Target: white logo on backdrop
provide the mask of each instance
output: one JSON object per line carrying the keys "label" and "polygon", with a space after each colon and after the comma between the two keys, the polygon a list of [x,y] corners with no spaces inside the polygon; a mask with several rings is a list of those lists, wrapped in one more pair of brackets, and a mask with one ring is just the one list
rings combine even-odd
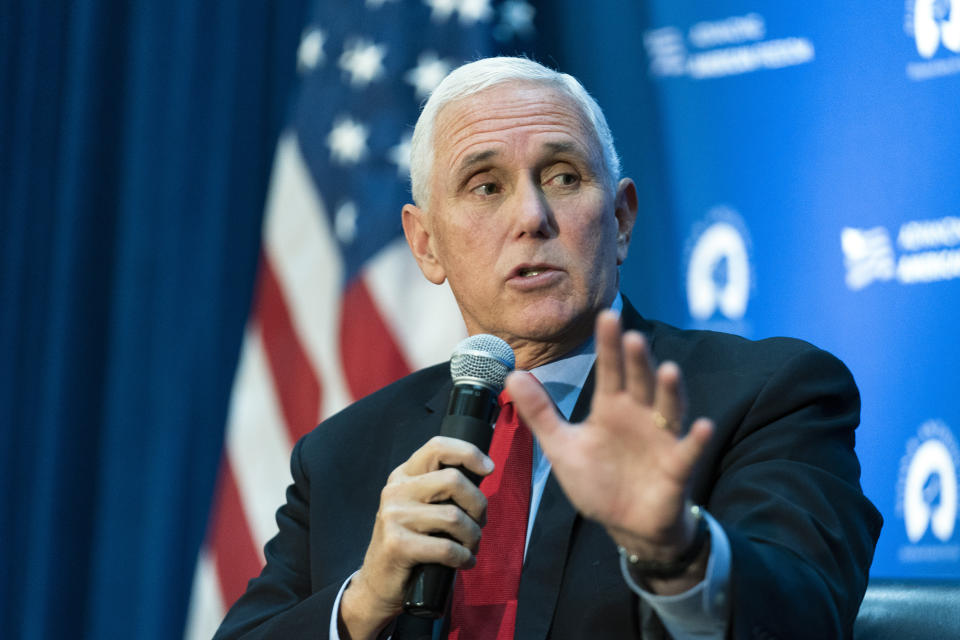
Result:
{"label": "white logo on backdrop", "polygon": [[932,58],[942,44],[947,49],[955,53],[960,53],[960,0],[915,0],[913,16],[914,35],[918,52],[925,58]]}
{"label": "white logo on backdrop", "polygon": [[703,21],[693,24],[685,33],[677,26],[667,26],[649,30],[643,33],[644,45],[650,60],[650,74],[656,77],[688,77],[696,80],[745,74],[765,69],[776,69],[808,63],[815,58],[815,47],[808,38],[790,37],[767,39],[767,25],[763,16],[754,12],[741,16],[734,16],[714,21]]}
{"label": "white logo on backdrop", "polygon": [[892,280],[895,274],[895,265],[892,241],[886,228],[876,227],[871,229],[843,228],[841,235],[841,243],[846,271],[846,282],[849,288],[855,290],[861,289],[876,280]]}
{"label": "white logo on backdrop", "polygon": [[906,33],[914,38],[918,54],[926,60],[920,62],[914,61],[908,63],[906,69],[908,78],[918,81],[960,73],[960,56],[954,55],[932,59],[942,49],[949,53],[960,54],[960,0],[907,0],[905,26]]}
{"label": "white logo on backdrop", "polygon": [[713,318],[718,311],[726,320],[737,321],[742,320],[746,312],[751,285],[749,252],[746,237],[746,228],[740,216],[727,207],[715,207],[709,214],[709,220],[700,231],[692,234],[693,245],[689,253],[686,282],[689,311],[692,318],[701,321],[707,321]]}
{"label": "white logo on backdrop", "polygon": [[896,281],[902,284],[911,284],[960,279],[960,217],[946,217],[938,219],[909,221],[902,224],[899,229],[896,242],[899,255],[895,252],[888,229],[880,226],[867,229],[846,227],[841,232],[841,244],[846,272],[846,285],[852,290],[859,290],[877,281]]}
{"label": "white logo on backdrop", "polygon": [[[957,444],[950,429],[941,420],[929,420],[920,427],[918,434],[907,443],[907,452],[901,460],[898,487],[897,513],[903,518],[909,544],[900,548],[899,557],[902,562],[920,562],[960,560],[960,544],[949,544],[955,533],[958,511],[958,478],[957,471],[960,461]],[[930,537],[924,542],[929,531]]]}

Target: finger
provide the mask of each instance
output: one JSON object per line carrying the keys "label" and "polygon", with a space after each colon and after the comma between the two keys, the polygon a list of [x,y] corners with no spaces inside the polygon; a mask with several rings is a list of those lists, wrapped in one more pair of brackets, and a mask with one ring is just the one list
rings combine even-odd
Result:
{"label": "finger", "polygon": [[452,501],[475,521],[481,522],[484,516],[487,504],[487,499],[477,486],[472,483],[458,468],[448,467],[443,469],[406,478],[402,481],[389,482],[382,492],[382,504],[392,507],[396,505],[403,507],[411,503],[431,503],[436,504]]}
{"label": "finger", "polygon": [[429,535],[438,534],[444,534],[451,537],[472,551],[476,549],[481,537],[481,528],[479,524],[455,504],[417,504],[408,506],[405,525],[412,530]]}
{"label": "finger", "polygon": [[457,568],[469,568],[475,564],[474,554],[466,547],[454,539],[423,534],[397,523],[390,523],[387,528],[388,532],[383,542],[383,552],[395,563],[402,566],[411,567],[417,564],[430,563],[438,563]]}
{"label": "finger", "polygon": [[493,461],[473,444],[463,440],[441,436],[434,436],[411,456],[398,470],[409,476],[424,474],[449,466],[455,467],[461,466],[480,476],[486,476],[494,469]]}
{"label": "finger", "polygon": [[550,439],[565,422],[559,414],[546,391],[533,375],[525,372],[513,372],[507,377],[505,387],[513,401],[516,409],[523,421],[538,439],[542,443]]}
{"label": "finger", "polygon": [[679,470],[684,477],[689,477],[694,467],[702,456],[715,431],[713,422],[706,418],[698,418],[691,426],[687,434],[678,441],[676,450],[680,466]]}
{"label": "finger", "polygon": [[597,350],[595,383],[597,392],[604,393],[615,393],[623,389],[624,378],[623,367],[623,351],[619,318],[615,312],[605,310],[598,314],[596,325],[596,344]]}
{"label": "finger", "polygon": [[654,400],[655,372],[655,362],[652,355],[649,351],[645,337],[638,331],[629,331],[624,334],[623,343],[625,354],[625,375],[627,391],[636,402],[649,407]]}
{"label": "finger", "polygon": [[469,569],[476,565],[476,557],[472,551],[454,540],[433,536],[418,536],[420,549],[419,553],[423,555],[423,559],[418,562],[423,563],[437,563],[460,569]]}
{"label": "finger", "polygon": [[685,411],[685,401],[680,371],[679,367],[674,362],[665,362],[657,369],[656,376],[654,404],[654,410],[660,414],[665,421],[665,425],[661,425],[675,433],[679,431]]}

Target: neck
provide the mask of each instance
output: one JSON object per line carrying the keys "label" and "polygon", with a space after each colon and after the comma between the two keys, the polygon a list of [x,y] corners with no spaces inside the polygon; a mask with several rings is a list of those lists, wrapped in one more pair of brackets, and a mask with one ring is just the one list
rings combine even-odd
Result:
{"label": "neck", "polygon": [[597,313],[602,309],[612,308],[619,313],[624,308],[617,292],[611,300],[579,318],[562,333],[550,336],[546,339],[515,336],[500,335],[513,349],[515,356],[517,369],[528,371],[564,357],[581,346],[593,336]]}
{"label": "neck", "polygon": [[591,337],[591,331],[589,329],[569,333],[560,340],[548,341],[540,341],[517,338],[507,340],[514,352],[516,360],[516,369],[528,371],[557,360],[575,350]]}

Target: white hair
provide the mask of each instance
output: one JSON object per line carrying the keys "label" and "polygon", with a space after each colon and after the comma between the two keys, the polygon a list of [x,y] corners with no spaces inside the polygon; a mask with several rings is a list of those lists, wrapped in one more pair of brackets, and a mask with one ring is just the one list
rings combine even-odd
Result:
{"label": "white hair", "polygon": [[525,81],[541,83],[557,89],[574,101],[592,127],[600,144],[604,166],[611,189],[615,189],[620,176],[620,161],[614,146],[612,135],[602,110],[577,79],[570,75],[555,71],[529,59],[516,57],[491,57],[465,64],[451,71],[432,92],[421,112],[414,129],[410,150],[410,168],[411,188],[414,202],[423,209],[428,206],[430,194],[429,187],[434,161],[434,128],[437,115],[442,107],[453,101],[467,97],[498,84],[510,81]]}

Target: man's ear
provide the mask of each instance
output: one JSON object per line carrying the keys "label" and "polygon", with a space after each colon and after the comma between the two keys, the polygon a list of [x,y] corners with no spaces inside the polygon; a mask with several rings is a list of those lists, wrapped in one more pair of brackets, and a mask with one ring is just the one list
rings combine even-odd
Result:
{"label": "man's ear", "polygon": [[402,224],[406,240],[415,259],[425,277],[434,284],[442,284],[445,280],[445,271],[434,252],[432,231],[426,212],[413,204],[406,204],[402,210]]}
{"label": "man's ear", "polygon": [[626,258],[632,231],[638,211],[638,198],[635,184],[630,178],[623,178],[618,185],[615,201],[615,215],[618,227],[617,242],[617,264],[622,264]]}

